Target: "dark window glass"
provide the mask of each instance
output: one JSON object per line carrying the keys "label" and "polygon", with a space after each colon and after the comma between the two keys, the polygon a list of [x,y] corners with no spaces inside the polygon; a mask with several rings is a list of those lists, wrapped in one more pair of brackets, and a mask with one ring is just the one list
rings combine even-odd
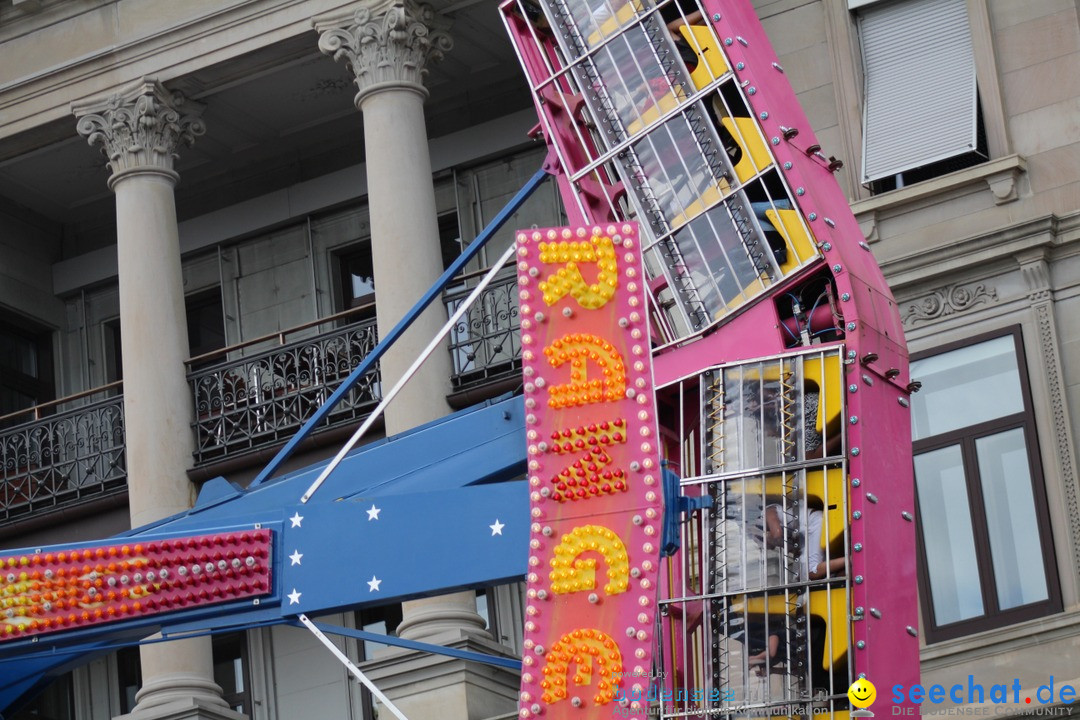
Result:
{"label": "dark window glass", "polygon": [[[49,331],[16,318],[6,319],[0,315],[0,416],[26,409],[54,399],[51,335]],[[18,417],[5,424],[23,422],[30,418]]]}
{"label": "dark window glass", "polygon": [[444,270],[460,255],[462,248],[458,217],[456,212],[449,212],[438,217],[438,229]]}
{"label": "dark window glass", "polygon": [[214,680],[221,687],[224,700],[232,709],[250,716],[251,703],[246,636],[242,632],[213,637],[213,648]]}
{"label": "dark window glass", "polygon": [[138,647],[127,647],[116,652],[117,676],[121,714],[128,714],[134,709],[136,702],[136,695],[141,688],[142,683],[140,659]]}
{"label": "dark window glass", "polygon": [[75,720],[75,711],[74,692],[72,675],[69,673],[58,678],[29,704],[10,716],[11,720]]}
{"label": "dark window glass", "polygon": [[374,316],[375,284],[370,241],[365,239],[337,255],[341,301],[339,306],[342,311],[360,307],[371,306],[371,316]]}
{"label": "dark window glass", "polygon": [[220,288],[216,288],[188,297],[185,302],[186,308],[189,350],[190,357],[194,358],[226,346],[222,299]]}
{"label": "dark window glass", "polygon": [[[402,613],[400,604],[393,604],[384,606],[368,608],[357,612],[356,621],[358,628],[366,632],[396,637],[398,627],[402,619]],[[369,690],[365,686],[361,694],[364,720],[374,720],[379,717],[378,710]],[[365,640],[360,643],[359,652],[359,657],[361,661],[374,658],[379,651],[388,647],[382,644]]]}
{"label": "dark window glass", "polygon": [[105,364],[106,382],[110,383],[123,379],[123,372],[121,338],[120,321],[118,318],[102,324],[104,358]]}

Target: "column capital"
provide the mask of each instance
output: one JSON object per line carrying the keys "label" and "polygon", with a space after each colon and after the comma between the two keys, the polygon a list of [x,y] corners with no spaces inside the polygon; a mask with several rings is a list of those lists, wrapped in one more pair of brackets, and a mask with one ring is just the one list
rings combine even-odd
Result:
{"label": "column capital", "polygon": [[72,103],[72,112],[78,117],[77,130],[93,146],[99,146],[108,159],[108,164],[112,174],[109,180],[110,189],[122,175],[138,172],[151,172],[166,175],[175,181],[178,177],[173,168],[179,146],[193,144],[195,138],[205,133],[205,126],[199,118],[204,106],[186,101],[181,92],[168,90],[154,78],[145,78],[111,95]]}
{"label": "column capital", "polygon": [[438,61],[453,47],[452,39],[448,33],[449,23],[437,15],[431,5],[410,0],[368,0],[357,7],[333,12],[313,18],[313,27],[320,33],[319,46],[321,51],[337,60],[344,59],[354,74],[359,91],[354,100],[358,110],[365,96],[380,90],[393,88],[414,90],[426,98],[427,92],[422,83],[428,61]]}

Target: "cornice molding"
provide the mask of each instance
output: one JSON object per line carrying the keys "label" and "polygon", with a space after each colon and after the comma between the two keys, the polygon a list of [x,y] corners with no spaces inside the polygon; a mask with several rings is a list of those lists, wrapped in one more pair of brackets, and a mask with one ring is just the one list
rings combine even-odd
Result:
{"label": "cornice molding", "polygon": [[1080,240],[1080,211],[1065,216],[1047,215],[1018,223],[990,233],[985,233],[948,243],[937,243],[932,247],[892,259],[881,261],[881,267],[894,293],[902,293],[904,289],[920,285],[942,285],[941,278],[956,280],[956,274],[964,269],[978,267],[984,269],[989,263],[1000,262],[1015,267],[1019,255],[1041,248],[1058,256],[1066,246]]}

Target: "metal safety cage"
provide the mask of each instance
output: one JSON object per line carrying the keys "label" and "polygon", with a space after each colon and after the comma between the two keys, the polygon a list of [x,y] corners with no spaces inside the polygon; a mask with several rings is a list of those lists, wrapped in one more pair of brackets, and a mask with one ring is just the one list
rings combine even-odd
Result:
{"label": "metal safety cage", "polygon": [[701,6],[690,1],[612,0],[512,0],[502,5],[503,15],[534,92],[544,134],[558,157],[566,202],[587,222],[634,218],[640,222],[656,313],[654,325],[661,345],[702,333],[762,295],[769,287],[815,260],[819,255],[811,231],[794,208],[798,190],[789,188],[746,100],[756,89],[737,82],[721,41],[703,17]]}
{"label": "metal safety cage", "polygon": [[662,686],[656,694],[657,711],[663,718],[696,718],[719,714],[787,716],[842,710],[851,670],[850,639],[850,578],[845,560],[849,543],[844,422],[843,347],[835,344],[810,351],[714,367],[659,390],[670,466],[679,472],[683,494],[704,499],[704,508],[688,517],[681,526],[681,552],[668,560],[666,593],[662,594],[661,650]]}

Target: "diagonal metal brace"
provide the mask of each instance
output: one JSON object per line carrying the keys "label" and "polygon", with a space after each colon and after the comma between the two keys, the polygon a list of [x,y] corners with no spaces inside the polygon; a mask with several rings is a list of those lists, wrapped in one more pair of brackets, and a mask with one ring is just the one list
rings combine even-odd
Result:
{"label": "diagonal metal brace", "polygon": [[347,656],[338,649],[329,639],[306,615],[302,614],[298,616],[300,623],[313,633],[316,638],[332,652],[360,682],[364,684],[379,701],[394,715],[400,720],[409,720]]}
{"label": "diagonal metal brace", "polygon": [[[307,620],[311,625],[325,633],[333,634],[376,643],[447,656],[520,671],[522,666],[521,660],[463,650],[386,635],[380,634]],[[288,624],[298,625],[294,621]]]}

